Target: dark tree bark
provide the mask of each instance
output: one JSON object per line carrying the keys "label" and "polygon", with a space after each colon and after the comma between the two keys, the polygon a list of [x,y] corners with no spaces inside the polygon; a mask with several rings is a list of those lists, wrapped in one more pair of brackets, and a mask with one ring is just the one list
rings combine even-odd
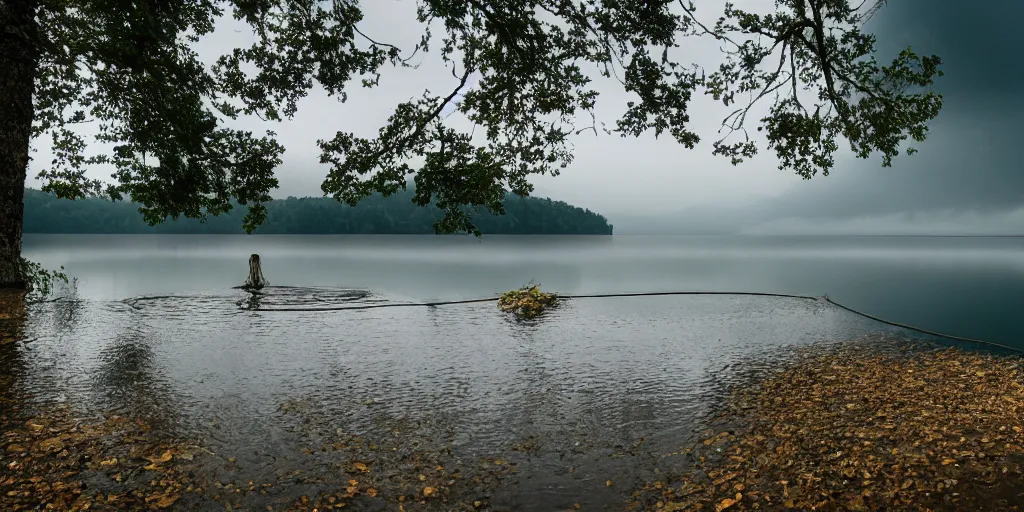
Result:
{"label": "dark tree bark", "polygon": [[0,0],[0,289],[9,288],[25,289],[26,283],[20,263],[21,256],[24,204],[24,190],[29,160],[29,147],[33,118],[33,94],[38,63],[37,28],[35,18],[37,4],[36,0]]}

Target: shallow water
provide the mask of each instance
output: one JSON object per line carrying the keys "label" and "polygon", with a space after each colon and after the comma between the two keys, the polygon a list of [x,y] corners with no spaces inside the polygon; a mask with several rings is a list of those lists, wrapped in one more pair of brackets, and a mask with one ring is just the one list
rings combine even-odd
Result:
{"label": "shallow water", "polygon": [[[467,257],[477,246],[445,251],[433,245],[412,250],[377,240],[366,246],[339,250],[347,287],[313,238],[309,259],[286,268],[281,261],[290,253],[301,255],[294,245],[260,249],[270,281],[295,287],[272,287],[257,299],[230,286],[245,278],[248,245],[200,247],[193,240],[121,239],[138,247],[74,249],[76,242],[36,250],[40,260],[62,260],[79,284],[58,301],[33,305],[23,336],[28,342],[0,347],[0,365],[7,370],[1,393],[40,412],[55,404],[71,404],[83,417],[109,411],[146,417],[160,432],[196,440],[216,455],[206,469],[218,480],[276,482],[278,495],[245,497],[244,508],[260,509],[346,484],[335,454],[318,451],[323,445],[359,437],[378,446],[371,456],[376,472],[418,472],[410,463],[416,450],[472,473],[500,458],[506,467],[491,481],[465,489],[470,503],[479,495],[496,509],[563,510],[572,506],[620,508],[635,485],[650,479],[664,455],[691,441],[731,385],[778,368],[799,347],[871,338],[882,348],[916,336],[861,318],[819,301],[741,296],[645,297],[571,300],[538,321],[517,323],[503,316],[492,303],[325,312],[272,312],[265,309],[384,304],[429,299],[489,295],[530,279],[498,250],[481,254],[494,259]],[[609,249],[602,261],[602,240],[582,240],[572,249],[542,249],[553,256],[537,273],[565,271],[555,291],[619,292],[629,266],[616,277],[616,252]],[[411,284],[384,278],[381,288],[350,286],[372,280],[358,270],[392,266],[397,274],[418,274]],[[470,268],[468,277],[439,271],[451,264],[442,253]],[[747,261],[746,274],[765,271],[771,259]],[[717,276],[696,271],[686,278],[711,284]],[[404,259],[421,258],[424,266],[410,271]],[[768,291],[800,291],[797,282]],[[676,288],[670,272],[660,288]],[[471,282],[475,273],[493,278],[482,283]],[[307,287],[319,274],[327,284]],[[700,264],[682,258],[686,267],[700,269]],[[813,260],[801,265],[813,276]]]}
{"label": "shallow water", "polygon": [[[238,295],[167,296],[114,302],[64,301],[35,306],[26,335],[35,341],[5,349],[1,363],[16,376],[6,392],[43,410],[52,403],[70,403],[84,416],[103,411],[147,417],[159,430],[199,441],[221,460],[238,459],[228,474],[237,481],[277,482],[297,468],[324,481],[322,486],[343,485],[344,474],[330,478],[331,466],[313,461],[300,450],[322,446],[340,431],[372,439],[394,438],[396,444],[415,439],[427,450],[451,449],[458,464],[501,458],[517,463],[516,471],[495,490],[483,490],[496,508],[561,509],[574,505],[621,505],[630,487],[649,477],[659,456],[675,450],[691,437],[733,380],[778,367],[795,346],[834,342],[888,330],[818,302],[750,297],[633,298],[571,301],[540,321],[521,325],[507,320],[490,304],[317,313],[272,313],[242,309]],[[292,289],[284,299],[269,291],[269,302],[296,303]],[[298,485],[283,495],[292,499],[314,491]],[[383,453],[377,465],[388,469],[390,454]],[[534,447],[527,455],[514,450],[523,443]]]}

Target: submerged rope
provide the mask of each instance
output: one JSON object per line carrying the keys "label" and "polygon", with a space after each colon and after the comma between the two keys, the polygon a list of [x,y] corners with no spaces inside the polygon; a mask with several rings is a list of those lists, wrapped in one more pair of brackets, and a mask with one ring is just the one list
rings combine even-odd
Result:
{"label": "submerged rope", "polygon": [[1017,348],[989,341],[963,337],[942,333],[888,320],[860,311],[836,302],[826,296],[824,300],[833,305],[852,313],[878,322],[932,336],[964,342],[986,345],[992,346],[1011,351],[1020,353],[1024,353],[1024,349]]}
{"label": "submerged rope", "polygon": [[[710,295],[754,296],[788,298],[806,300],[823,301],[849,312],[877,322],[935,337],[970,343],[992,346],[1019,353],[1024,353],[1024,349],[1007,346],[999,343],[947,334],[884,319],[858,310],[839,303],[826,296],[818,297],[803,295],[760,292],[696,291],[669,291],[665,292],[648,292],[566,295],[556,295],[561,299],[579,299],[602,298],[663,296]],[[492,302],[499,300],[499,297],[417,303],[390,303],[321,308],[283,308],[257,309],[254,311],[265,312],[320,312],[354,310],[363,310],[393,307],[427,307]]]}

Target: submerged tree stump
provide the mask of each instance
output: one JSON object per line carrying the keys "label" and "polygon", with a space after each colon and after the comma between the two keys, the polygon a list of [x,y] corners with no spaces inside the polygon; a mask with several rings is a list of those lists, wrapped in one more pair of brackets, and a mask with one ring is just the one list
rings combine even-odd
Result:
{"label": "submerged tree stump", "polygon": [[243,286],[243,288],[250,290],[259,290],[268,285],[269,283],[265,278],[262,273],[260,257],[258,254],[252,254],[249,259],[249,273],[248,278]]}

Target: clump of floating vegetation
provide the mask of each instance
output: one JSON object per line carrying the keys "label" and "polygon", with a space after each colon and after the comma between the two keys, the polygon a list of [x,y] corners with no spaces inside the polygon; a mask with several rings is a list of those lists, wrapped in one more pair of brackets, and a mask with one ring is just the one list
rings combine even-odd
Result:
{"label": "clump of floating vegetation", "polygon": [[539,285],[526,285],[521,288],[506,292],[499,297],[498,306],[503,312],[512,314],[518,319],[531,319],[537,317],[558,304],[558,299],[556,294],[542,292]]}

